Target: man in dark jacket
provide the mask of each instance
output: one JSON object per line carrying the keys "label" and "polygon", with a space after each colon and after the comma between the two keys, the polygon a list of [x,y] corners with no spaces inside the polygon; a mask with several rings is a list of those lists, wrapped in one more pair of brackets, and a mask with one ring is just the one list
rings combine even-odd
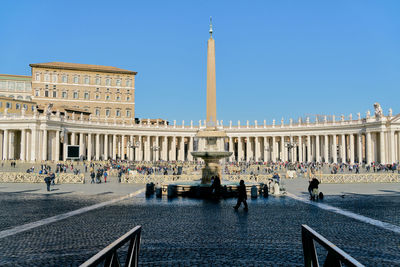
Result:
{"label": "man in dark jacket", "polygon": [[234,209],[237,210],[240,206],[243,201],[244,206],[244,210],[246,211],[248,210],[247,199],[247,194],[246,187],[243,180],[240,180],[240,183],[238,189],[238,198],[236,206],[234,206]]}
{"label": "man in dark jacket", "polygon": [[314,189],[318,189],[319,182],[318,179],[314,178],[313,178],[309,184],[308,190],[310,195],[310,198],[313,199],[313,191]]}
{"label": "man in dark jacket", "polygon": [[51,178],[48,176],[46,176],[44,180],[47,186],[47,191],[52,191],[50,190]]}

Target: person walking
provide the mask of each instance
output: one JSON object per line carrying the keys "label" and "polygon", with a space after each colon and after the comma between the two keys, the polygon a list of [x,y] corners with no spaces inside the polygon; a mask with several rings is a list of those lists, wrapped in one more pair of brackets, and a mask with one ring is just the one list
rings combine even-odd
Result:
{"label": "person walking", "polygon": [[51,178],[48,176],[47,175],[44,179],[45,182],[47,186],[47,191],[51,191],[50,188],[51,182]]}
{"label": "person walking", "polygon": [[96,182],[94,180],[95,176],[95,173],[93,172],[92,171],[90,175],[91,179],[91,184]]}
{"label": "person walking", "polygon": [[234,206],[234,209],[237,210],[240,206],[243,201],[244,206],[244,210],[247,211],[248,211],[247,198],[247,194],[246,187],[244,183],[244,180],[240,180],[240,183],[238,189],[238,198],[236,206]]}

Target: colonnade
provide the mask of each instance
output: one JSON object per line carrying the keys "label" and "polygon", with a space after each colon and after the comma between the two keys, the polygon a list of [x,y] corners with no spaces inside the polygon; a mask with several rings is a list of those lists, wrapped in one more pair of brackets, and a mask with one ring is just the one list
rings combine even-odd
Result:
{"label": "colonnade", "polygon": [[[90,160],[123,159],[134,161],[156,161],[160,160],[169,161],[193,161],[192,150],[205,150],[204,143],[195,137],[196,132],[170,136],[166,133],[156,133],[140,134],[73,131],[68,132],[50,128],[44,129],[34,127],[25,129],[6,129],[0,132],[0,151],[2,160],[13,159],[18,159],[26,161],[47,160],[67,160],[67,145],[79,145],[79,157]],[[218,144],[221,150],[227,150],[233,153],[229,161],[283,161],[296,162],[311,161],[333,163],[377,162],[384,163],[398,162],[400,158],[400,131],[370,131],[354,133],[330,134],[326,133],[302,134],[248,135],[244,136],[228,132],[228,137]]]}
{"label": "colonnade", "polygon": [[238,161],[285,161],[294,162],[298,161],[334,163],[339,163],[372,162],[389,163],[398,162],[400,158],[400,131],[390,131],[388,132],[380,131],[378,132],[352,133],[338,134],[319,134],[297,135],[258,136],[234,137],[229,138],[230,151],[235,152],[231,159]]}

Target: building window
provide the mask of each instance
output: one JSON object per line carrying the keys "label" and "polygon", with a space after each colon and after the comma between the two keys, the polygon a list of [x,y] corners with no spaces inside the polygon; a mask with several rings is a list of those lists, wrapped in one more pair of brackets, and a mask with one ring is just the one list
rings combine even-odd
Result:
{"label": "building window", "polygon": [[45,97],[49,97],[49,91],[46,90],[45,93]]}
{"label": "building window", "polygon": [[11,103],[10,102],[6,102],[6,108],[11,108]]}
{"label": "building window", "polygon": [[126,110],[126,117],[131,117],[131,111],[130,110]]}
{"label": "building window", "polygon": [[62,92],[62,98],[67,98],[67,92],[63,91],[65,92]]}
{"label": "building window", "polygon": [[57,92],[55,91],[53,91],[53,98],[56,98],[57,96]]}
{"label": "building window", "polygon": [[35,96],[39,96],[39,90],[36,90],[35,92]]}
{"label": "building window", "polygon": [[89,94],[90,93],[86,92],[84,94],[84,99],[89,99]]}
{"label": "building window", "polygon": [[18,111],[21,107],[22,106],[18,103],[16,103],[16,108]]}
{"label": "building window", "polygon": [[56,89],[56,85],[53,85],[53,89],[55,90]]}
{"label": "building window", "polygon": [[90,78],[89,77],[85,77],[84,79],[84,83],[87,84],[91,83],[90,82]]}
{"label": "building window", "polygon": [[74,76],[74,84],[78,84],[79,82],[79,77],[78,76]]}
{"label": "building window", "polygon": [[31,87],[31,83],[27,82],[26,84],[25,82],[25,87],[26,91],[30,91],[32,88]]}
{"label": "building window", "polygon": [[120,117],[121,115],[121,113],[119,109],[117,109],[116,112],[116,117]]}
{"label": "building window", "polygon": [[26,111],[28,108],[27,104],[23,104],[23,107]]}
{"label": "building window", "polygon": [[44,76],[44,80],[45,82],[49,82],[50,80],[50,76],[47,72]]}
{"label": "building window", "polygon": [[101,78],[100,77],[96,77],[95,81],[96,85],[100,85],[101,83]]}
{"label": "building window", "polygon": [[96,92],[99,92],[99,88],[96,88]]}
{"label": "building window", "polygon": [[110,78],[106,78],[106,86],[110,86],[111,84],[111,79]]}
{"label": "building window", "polygon": [[95,112],[96,116],[100,116],[100,109],[96,109]]}
{"label": "building window", "polygon": [[73,94],[73,98],[76,99],[78,98],[78,92],[74,92]]}
{"label": "building window", "polygon": [[32,112],[33,111],[35,110],[35,106],[33,104],[31,107]]}
{"label": "building window", "polygon": [[0,81],[0,89],[6,89],[7,87],[7,81]]}
{"label": "building window", "polygon": [[67,75],[63,75],[62,77],[62,81],[63,83],[67,83],[68,82]]}
{"label": "building window", "polygon": [[15,82],[13,81],[9,81],[8,84],[9,89],[13,91],[15,88]]}
{"label": "building window", "polygon": [[116,86],[121,86],[121,79],[117,79],[116,82]]}
{"label": "building window", "polygon": [[55,83],[56,83],[58,78],[57,74],[53,74],[52,77],[52,82]]}
{"label": "building window", "polygon": [[127,79],[126,82],[126,87],[131,87],[132,86],[132,82],[131,79]]}
{"label": "building window", "polygon": [[106,97],[106,100],[109,100],[110,98],[110,96],[108,94]]}
{"label": "building window", "polygon": [[130,96],[127,96],[126,100],[129,101],[131,100]]}
{"label": "building window", "polygon": [[106,117],[109,117],[110,115],[110,109],[107,109],[106,112]]}
{"label": "building window", "polygon": [[118,101],[120,101],[120,96],[117,96],[116,99]]}
{"label": "building window", "polygon": [[40,81],[40,73],[37,72],[35,78],[36,81]]}
{"label": "building window", "polygon": [[22,82],[17,82],[16,87],[17,90],[22,91],[24,90],[24,83]]}
{"label": "building window", "polygon": [[97,101],[100,97],[97,93],[95,97],[96,99]]}

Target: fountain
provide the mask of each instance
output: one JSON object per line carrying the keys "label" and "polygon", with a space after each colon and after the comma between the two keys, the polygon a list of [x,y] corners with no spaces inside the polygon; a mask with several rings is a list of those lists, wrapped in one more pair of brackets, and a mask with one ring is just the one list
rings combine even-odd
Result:
{"label": "fountain", "polygon": [[221,177],[220,159],[227,158],[233,153],[224,151],[224,140],[227,136],[225,132],[216,128],[216,96],[215,51],[215,42],[212,36],[213,31],[212,28],[212,22],[210,18],[210,37],[208,41],[207,72],[207,121],[205,130],[199,130],[196,136],[199,139],[200,147],[199,151],[191,152],[194,157],[203,159],[205,163],[205,166],[202,170],[202,175],[201,184],[204,185],[210,184],[212,175]]}

